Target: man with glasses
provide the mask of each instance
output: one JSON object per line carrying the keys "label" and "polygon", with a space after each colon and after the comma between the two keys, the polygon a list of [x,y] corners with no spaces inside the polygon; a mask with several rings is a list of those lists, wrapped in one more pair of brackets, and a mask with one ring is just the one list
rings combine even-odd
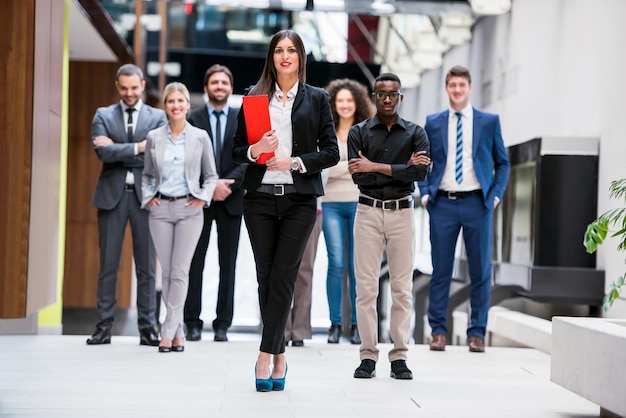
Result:
{"label": "man with glasses", "polygon": [[360,356],[361,363],[354,373],[354,378],[371,378],[375,376],[375,369],[379,354],[377,302],[382,254],[385,247],[389,268],[389,277],[392,299],[390,333],[394,346],[388,355],[391,366],[391,377],[397,379],[412,379],[412,373],[406,364],[412,307],[412,278],[415,244],[412,194],[415,187],[413,182],[425,180],[429,166],[429,140],[423,128],[398,116],[398,109],[403,98],[400,79],[393,73],[382,73],[375,80],[373,97],[377,111],[375,116],[352,127],[348,135],[349,170],[360,191],[354,228],[355,240],[354,256],[355,260],[357,320],[359,333],[361,337]]}

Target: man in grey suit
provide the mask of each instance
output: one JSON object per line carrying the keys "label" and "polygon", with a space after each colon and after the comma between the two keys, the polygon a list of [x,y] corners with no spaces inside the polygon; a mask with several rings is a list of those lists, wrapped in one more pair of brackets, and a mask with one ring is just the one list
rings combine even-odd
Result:
{"label": "man in grey suit", "polygon": [[215,341],[228,341],[227,332],[232,323],[234,307],[235,269],[241,228],[243,191],[240,187],[246,166],[235,163],[232,158],[233,137],[237,129],[237,116],[240,109],[228,106],[228,99],[233,91],[233,75],[229,68],[222,65],[216,64],[208,68],[204,76],[204,89],[208,99],[205,105],[190,112],[188,119],[191,124],[208,132],[213,144],[217,171],[219,177],[212,198],[212,204],[204,209],[204,227],[194,254],[189,274],[189,286],[184,311],[184,319],[187,330],[186,337],[188,341],[200,341],[203,322],[200,318],[202,307],[202,284],[206,253],[208,248],[213,220],[216,224],[219,264],[219,281],[216,312],[216,317],[212,323]]}
{"label": "man in grey suit", "polygon": [[156,329],[155,252],[148,225],[148,211],[141,208],[142,197],[141,184],[146,136],[149,131],[167,123],[165,112],[143,103],[141,97],[146,85],[141,69],[131,64],[125,64],[118,69],[116,76],[116,87],[121,98],[120,102],[107,107],[98,108],[92,122],[92,140],[96,154],[103,164],[92,202],[98,210],[100,261],[97,292],[97,304],[99,319],[94,334],[86,340],[88,345],[109,344],[111,340],[111,330],[114,320],[117,280],[125,229],[130,220],[137,281],[137,307],[140,344],[154,346],[160,344]]}

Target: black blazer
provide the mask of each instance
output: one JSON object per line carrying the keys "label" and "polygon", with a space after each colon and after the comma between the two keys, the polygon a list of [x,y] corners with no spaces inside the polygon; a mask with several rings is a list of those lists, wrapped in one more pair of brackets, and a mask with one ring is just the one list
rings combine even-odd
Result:
{"label": "black blazer", "polygon": [[[319,196],[323,195],[323,189],[321,175],[323,169],[337,164],[339,160],[339,152],[335,130],[329,103],[330,99],[328,93],[323,89],[300,83],[291,114],[293,137],[292,156],[300,157],[307,171],[306,173],[292,172],[294,185],[298,193]],[[254,191],[259,187],[266,170],[266,165],[252,163],[246,155],[249,148],[243,109],[239,111],[238,122],[238,128],[234,138],[233,159],[238,163],[247,165],[242,187],[247,190]]]}
{"label": "black blazer", "polygon": [[[237,129],[237,116],[239,112],[239,108],[230,107],[227,117],[227,121],[220,161],[220,168],[218,172],[219,179],[233,179],[234,183],[231,186],[232,194],[227,198],[223,202],[228,213],[234,216],[242,216],[242,200],[244,193],[241,185],[245,170],[245,166],[235,163],[232,158],[233,138]],[[192,110],[188,116],[188,121],[196,127],[205,130],[213,142],[212,133],[207,106],[203,105],[202,107]]]}

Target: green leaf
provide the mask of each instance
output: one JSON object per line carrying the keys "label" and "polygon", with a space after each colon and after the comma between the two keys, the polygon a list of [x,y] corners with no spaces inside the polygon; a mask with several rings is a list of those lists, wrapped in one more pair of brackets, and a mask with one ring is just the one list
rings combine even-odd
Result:
{"label": "green leaf", "polygon": [[[588,253],[594,253],[605,240],[611,226],[618,231],[610,233],[610,237],[618,238],[620,241],[617,246],[617,250],[621,252],[626,251],[626,207],[622,207],[607,211],[587,226],[584,236],[583,243]],[[606,313],[619,297],[623,287],[626,285],[624,276],[620,276],[615,281],[610,284],[609,291],[603,300],[603,309]],[[610,194],[610,198],[615,198],[620,199],[626,203],[626,178],[612,181],[609,188]]]}
{"label": "green leaf", "polygon": [[625,285],[625,280],[624,276],[620,276],[620,277],[610,284],[610,290],[604,298],[603,301],[603,311],[606,313],[611,308],[614,303],[619,297],[621,292],[621,288]]}
{"label": "green leaf", "polygon": [[597,247],[603,243],[606,238],[608,231],[608,220],[602,217],[600,217],[588,225],[584,237],[583,245],[584,245],[588,253],[594,253],[597,249]]}

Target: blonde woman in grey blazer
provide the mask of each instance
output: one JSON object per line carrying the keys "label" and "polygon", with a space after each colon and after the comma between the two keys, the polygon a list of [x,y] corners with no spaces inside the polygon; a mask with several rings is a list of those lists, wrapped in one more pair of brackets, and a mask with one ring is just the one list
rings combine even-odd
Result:
{"label": "blonde woman in grey blazer", "polygon": [[168,119],[168,124],[148,132],[142,181],[143,207],[150,208],[149,225],[151,234],[162,269],[162,293],[167,313],[161,328],[161,340],[158,352],[184,352],[183,310],[188,288],[188,275],[191,262],[204,222],[202,207],[210,204],[218,176],[216,170],[213,152],[209,137],[206,131],[194,127],[185,120],[190,107],[189,91],[182,83],[175,82],[167,85],[163,91],[164,104]]}

